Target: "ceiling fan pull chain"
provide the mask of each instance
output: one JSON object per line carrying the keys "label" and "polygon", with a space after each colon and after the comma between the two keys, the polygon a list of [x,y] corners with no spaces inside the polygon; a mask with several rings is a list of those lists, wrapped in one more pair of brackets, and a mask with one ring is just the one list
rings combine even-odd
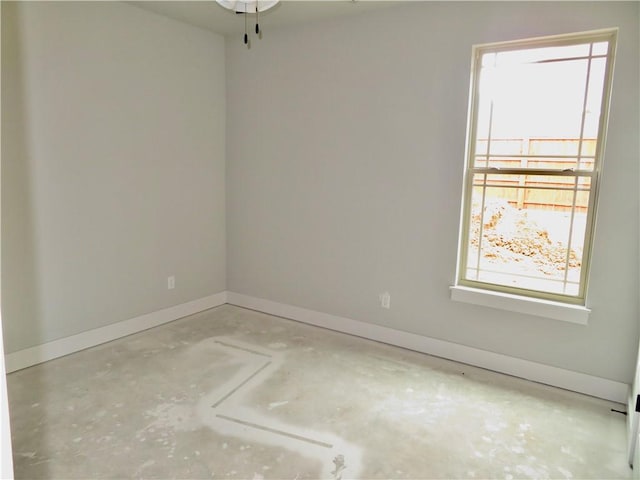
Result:
{"label": "ceiling fan pull chain", "polygon": [[251,49],[251,41],[248,34],[248,21],[247,16],[251,13],[253,13],[254,6],[256,18],[255,23],[255,32],[260,40],[262,37],[262,30],[259,23],[260,19],[260,13],[270,9],[280,3],[280,0],[215,0],[222,7],[233,11],[237,14],[244,14],[245,25],[243,41],[247,48]]}
{"label": "ceiling fan pull chain", "polygon": [[258,1],[256,1],[256,22],[255,31],[256,35],[258,35],[260,34],[259,21],[259,14]]}
{"label": "ceiling fan pull chain", "polygon": [[248,42],[247,25],[247,12],[244,13],[245,21],[245,27],[244,40],[244,44],[248,46]]}

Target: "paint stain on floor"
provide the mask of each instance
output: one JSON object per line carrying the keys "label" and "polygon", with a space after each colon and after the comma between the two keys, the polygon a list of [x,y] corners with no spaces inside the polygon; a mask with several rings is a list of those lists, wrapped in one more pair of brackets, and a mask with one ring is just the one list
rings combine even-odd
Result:
{"label": "paint stain on floor", "polygon": [[626,463],[624,418],[609,411],[615,404],[407,351],[226,305],[148,331],[9,375],[8,380],[16,478],[169,478],[302,479],[473,478],[630,478],[631,472]]}

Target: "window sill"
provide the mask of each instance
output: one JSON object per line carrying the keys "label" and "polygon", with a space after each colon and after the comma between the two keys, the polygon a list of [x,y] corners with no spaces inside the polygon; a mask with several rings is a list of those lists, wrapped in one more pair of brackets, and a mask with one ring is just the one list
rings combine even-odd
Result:
{"label": "window sill", "polygon": [[521,313],[579,324],[587,325],[591,310],[583,306],[532,298],[492,291],[460,286],[450,286],[452,300],[467,303],[498,309]]}

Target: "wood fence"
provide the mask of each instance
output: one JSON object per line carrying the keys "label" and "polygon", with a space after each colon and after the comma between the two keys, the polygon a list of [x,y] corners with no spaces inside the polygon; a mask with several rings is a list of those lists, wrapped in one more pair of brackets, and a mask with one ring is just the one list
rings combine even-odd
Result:
{"label": "wood fence", "polygon": [[[524,139],[491,139],[490,150],[487,154],[487,140],[477,140],[475,167],[493,167],[504,169],[542,169],[565,170],[571,169],[593,171],[597,139],[567,139],[528,138]],[[574,204],[574,193],[576,212],[587,212],[591,185],[589,176],[567,176],[495,173],[491,174],[475,174],[474,187],[486,187],[486,198],[502,199],[507,201],[516,208],[561,211],[571,211]]]}

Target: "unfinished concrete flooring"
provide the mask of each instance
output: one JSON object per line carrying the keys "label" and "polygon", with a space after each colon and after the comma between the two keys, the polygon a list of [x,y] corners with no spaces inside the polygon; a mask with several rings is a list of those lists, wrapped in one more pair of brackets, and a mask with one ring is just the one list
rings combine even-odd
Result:
{"label": "unfinished concrete flooring", "polygon": [[359,478],[363,479],[512,478],[630,478],[631,472],[625,460],[625,417],[609,410],[620,406],[612,403],[227,305],[154,329],[9,375],[8,379],[16,478],[199,478],[274,479]]}

